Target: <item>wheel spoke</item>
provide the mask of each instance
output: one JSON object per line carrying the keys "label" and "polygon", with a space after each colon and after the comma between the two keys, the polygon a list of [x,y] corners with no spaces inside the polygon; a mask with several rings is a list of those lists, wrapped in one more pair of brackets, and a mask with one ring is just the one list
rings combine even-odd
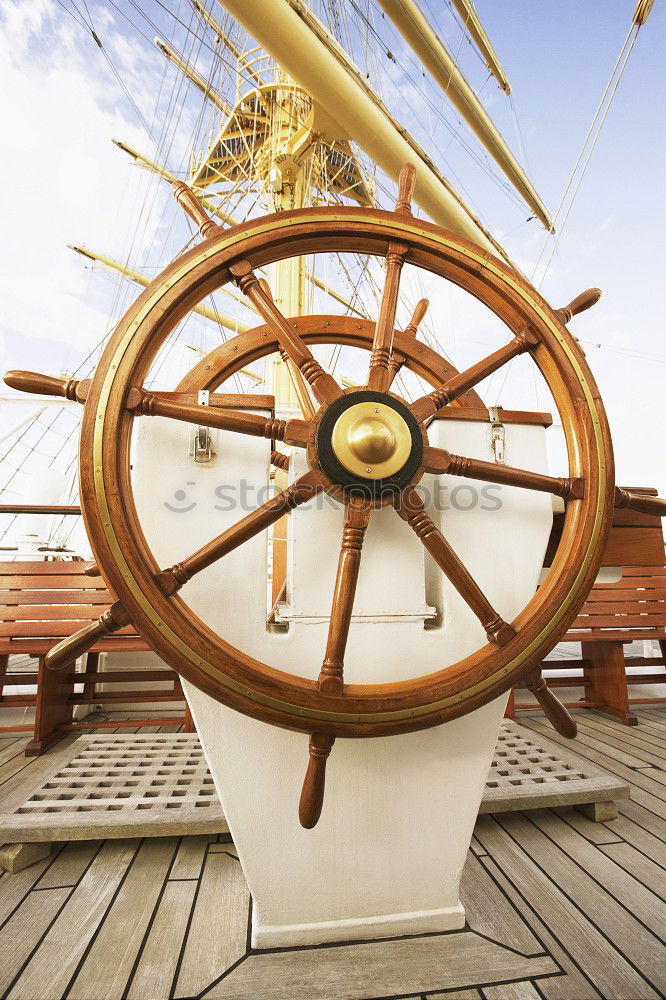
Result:
{"label": "wheel spoke", "polygon": [[615,491],[614,506],[617,508],[628,508],[643,513],[660,517],[666,516],[666,500],[655,495],[634,492],[621,487],[616,487]]}
{"label": "wheel spoke", "polygon": [[[429,301],[426,299],[421,299],[416,305],[413,312],[411,320],[403,332],[407,336],[416,339],[418,328],[420,324],[423,320],[429,306]],[[387,389],[390,389],[392,383],[404,364],[406,359],[402,353],[392,352],[389,363],[389,367]]]}
{"label": "wheel spoke", "polygon": [[365,498],[352,495],[346,504],[345,521],[341,550],[337,570],[325,656],[318,680],[320,691],[327,694],[341,694],[343,685],[344,657],[349,631],[361,559],[361,550],[371,511],[371,502]]}
{"label": "wheel spoke", "polygon": [[554,494],[565,499],[581,499],[584,495],[584,481],[579,478],[558,478],[512,467],[452,454],[445,450],[426,446],[423,456],[423,464],[427,472],[436,474],[443,473]]}
{"label": "wheel spoke", "polygon": [[240,289],[246,296],[276,336],[279,346],[291,360],[312,388],[315,397],[320,404],[329,404],[341,395],[341,390],[334,378],[322,368],[308,347],[276,305],[269,291],[255,274],[249,261],[243,260],[231,266],[230,270]]}
{"label": "wheel spoke", "polygon": [[168,595],[174,593],[196,574],[268,527],[284,515],[311,499],[326,488],[328,481],[319,471],[310,471],[284,490],[253,511],[184,560],[162,571],[157,575],[157,579],[164,593]]}
{"label": "wheel spoke", "polygon": [[[286,366],[288,374],[298,401],[303,417],[308,420],[313,418],[315,414],[315,409],[302,374],[288,355],[286,351],[281,348],[280,353],[283,362]],[[259,278],[259,285],[269,299],[274,303],[270,287],[265,279]]]}
{"label": "wheel spoke", "polygon": [[512,626],[503,620],[491,605],[473,578],[427,513],[421,499],[414,487],[403,490],[397,502],[397,511],[422,541],[424,546],[482,624],[490,641],[500,645],[508,643],[516,634]]}
{"label": "wheel spoke", "polygon": [[376,324],[368,374],[368,388],[382,393],[388,389],[391,358],[401,271],[408,247],[404,244],[393,242],[389,244],[386,256],[386,273],[379,314]]}
{"label": "wheel spoke", "polygon": [[[392,242],[388,245],[386,257],[386,273],[379,314],[376,324],[369,366],[368,381],[368,388],[380,392],[387,391],[393,376],[389,375],[401,273],[408,248],[406,244]],[[395,211],[402,214],[410,214],[410,202],[413,194],[416,178],[415,168],[410,164],[405,164],[401,169],[398,182],[398,194]]]}
{"label": "wheel spoke", "polygon": [[128,393],[126,408],[143,415],[167,417],[186,422],[281,441],[298,446],[306,446],[310,436],[310,423],[298,419],[288,420],[267,419],[256,414],[220,408],[215,406],[203,406],[181,401],[183,397],[191,398],[191,394],[169,393],[155,393],[135,388]]}
{"label": "wheel spoke", "polygon": [[555,729],[563,736],[567,738],[575,738],[577,734],[577,724],[566,708],[549,687],[542,675],[541,668],[538,667],[531,671],[523,678],[523,682],[527,688],[536,698],[544,713]]}
{"label": "wheel spoke", "polygon": [[432,416],[442,407],[449,404],[497,370],[513,358],[536,347],[540,342],[537,336],[529,328],[525,328],[506,345],[463,372],[458,374],[430,393],[421,397],[411,404],[410,409],[420,423]]}

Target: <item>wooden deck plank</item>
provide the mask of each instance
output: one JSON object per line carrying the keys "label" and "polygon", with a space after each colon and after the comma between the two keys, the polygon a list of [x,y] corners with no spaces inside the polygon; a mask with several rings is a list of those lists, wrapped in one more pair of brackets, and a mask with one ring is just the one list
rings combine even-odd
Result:
{"label": "wooden deck plank", "polygon": [[168,1000],[172,987],[184,941],[198,884],[193,880],[167,882],[130,985],[126,1000]]}
{"label": "wooden deck plank", "polygon": [[562,975],[539,980],[539,989],[548,1000],[597,1000],[600,996],[567,951],[562,946],[558,939],[545,924],[492,858],[488,854],[482,862],[499,886],[512,901],[530,927],[562,970]]}
{"label": "wooden deck plank", "polygon": [[478,856],[487,854],[484,847],[483,847],[475,836],[473,836],[471,842],[471,848],[474,853]]}
{"label": "wooden deck plank", "polygon": [[607,855],[623,870],[629,874],[662,900],[666,901],[666,873],[664,869],[629,844],[623,843],[603,845],[600,849]]}
{"label": "wooden deck plank", "polygon": [[661,741],[666,739],[666,724],[656,719],[653,721],[651,717],[644,714],[634,708],[634,711],[638,718],[639,722],[636,728],[647,737],[648,735],[653,736]]}
{"label": "wooden deck plank", "polygon": [[609,733],[634,745],[651,751],[656,747],[664,751],[661,756],[662,766],[666,755],[666,732],[661,737],[653,732],[641,722],[636,726],[627,726],[612,718],[588,713],[578,717],[578,722],[584,721],[587,726],[596,730],[602,739],[604,733]]}
{"label": "wooden deck plank", "polygon": [[[553,844],[579,865],[582,870],[598,882],[608,893],[648,927],[653,929],[658,941],[660,927],[662,934],[666,932],[666,907],[664,903],[607,855],[571,828],[553,813],[545,810],[530,812],[529,820],[546,835]],[[650,938],[646,938],[644,946],[649,947]]]}
{"label": "wooden deck plank", "polygon": [[[204,995],[207,1000],[319,1000],[366,1000],[367,996],[396,997],[414,993],[414,984],[422,984],[425,993],[452,988],[526,979],[556,971],[556,967],[549,957],[525,958],[467,931],[457,933],[324,948],[317,952],[317,962],[313,961],[311,948],[272,952],[253,952]],[[372,983],[373,992],[368,994],[368,983]]]}
{"label": "wooden deck plank", "polygon": [[65,845],[34,887],[38,890],[75,886],[82,877],[97,852],[101,847],[102,841],[92,841],[69,842]]}
{"label": "wooden deck plank", "polygon": [[484,987],[481,992],[485,1000],[540,1000],[540,995],[530,981],[523,981],[514,983],[504,984],[492,987]]}
{"label": "wooden deck plank", "polygon": [[[561,865],[549,865],[548,876],[515,839],[493,819],[484,816],[477,822],[476,835],[486,846],[492,858],[552,932],[561,945],[574,960],[579,969],[584,969],[603,997],[611,997],[615,1000],[653,1000],[660,995],[618,950],[604,933],[600,932],[590,915],[589,906],[582,910],[572,903],[568,893],[561,884]],[[510,816],[510,826],[527,822],[522,816]]]}
{"label": "wooden deck plank", "polygon": [[476,932],[490,938],[503,945],[514,949],[525,955],[533,955],[543,953],[543,948],[506,897],[497,886],[475,855],[470,850],[462,876],[460,894],[469,927]]}
{"label": "wooden deck plank", "polygon": [[45,870],[54,860],[53,856],[44,859],[15,874],[3,873],[0,877],[0,928],[33,887]]}
{"label": "wooden deck plank", "polygon": [[423,994],[425,1000],[442,1000],[443,995],[446,1000],[480,1000],[481,994],[477,989],[470,989],[468,990],[448,992],[446,994],[438,993],[437,994],[433,993]]}
{"label": "wooden deck plank", "polygon": [[61,1000],[120,885],[136,852],[137,841],[113,841],[106,842],[71,895],[59,915],[8,996],[13,1000]]}
{"label": "wooden deck plank", "polygon": [[170,880],[181,879],[199,879],[201,874],[208,845],[216,840],[216,834],[204,834],[206,835],[188,836],[183,837],[178,849],[174,863],[169,876]]}
{"label": "wooden deck plank", "polygon": [[64,905],[72,890],[63,888],[30,893],[12,916],[5,924],[0,932],[0,955],[3,959],[0,963],[0,996],[5,996],[8,989],[23,967],[58,913]]}
{"label": "wooden deck plank", "polygon": [[26,737],[21,739],[15,739],[3,740],[0,746],[0,767],[15,757],[23,753],[30,740]]}
{"label": "wooden deck plank", "polygon": [[592,821],[583,815],[578,809],[570,807],[561,807],[552,810],[555,814],[594,844],[602,844],[618,842],[622,838],[614,832],[612,827]]}
{"label": "wooden deck plank", "polygon": [[662,785],[666,785],[666,772],[652,765],[647,765],[647,766],[639,768],[640,773],[645,775]]}
{"label": "wooden deck plank", "polygon": [[[642,743],[629,737],[625,738],[624,734],[619,734],[604,727],[596,725],[587,720],[583,722],[579,719],[577,720],[579,732],[590,736],[605,746],[621,751],[636,759],[639,763],[633,764],[626,761],[627,765],[633,767],[639,767],[650,764],[660,767],[664,767],[664,755],[656,753],[652,750],[645,749]],[[625,732],[630,734],[633,727],[625,727]]]}
{"label": "wooden deck plank", "polygon": [[[664,801],[665,792],[658,784],[638,771],[630,769],[597,748],[599,744],[585,738],[576,741],[576,750],[577,754],[610,771],[632,784],[632,798],[662,818],[666,820],[666,801]],[[528,726],[532,730],[563,746],[570,746],[570,741],[556,733],[550,727],[530,719]]]}
{"label": "wooden deck plank", "polygon": [[[514,839],[539,867],[552,878],[575,906],[590,919],[615,947],[645,978],[662,995],[666,989],[666,962],[660,966],[655,964],[655,956],[663,949],[658,939],[615,899],[614,893],[626,892],[626,880],[630,878],[637,888],[642,889],[630,876],[625,875],[624,883],[620,889],[609,885],[607,889],[598,884],[586,871],[572,860],[567,852],[575,849],[574,837],[568,838],[566,850],[556,845],[525,816],[515,814],[498,817],[498,821],[505,831]],[[659,911],[658,902],[644,899],[645,889],[632,908],[644,915]],[[581,837],[577,837],[581,844],[590,847]],[[666,926],[663,922],[650,926]]]}
{"label": "wooden deck plank", "polygon": [[[628,843],[666,870],[666,844],[663,839],[644,827],[640,822],[636,822],[623,811],[618,818],[605,824],[610,829],[615,831]],[[639,811],[640,806],[633,810],[634,815],[644,822],[644,818]]]}
{"label": "wooden deck plank", "polygon": [[123,997],[138,954],[175,854],[178,838],[159,838],[143,842],[122,885],[109,910],[77,976],[68,994],[69,1000],[88,1000],[99,997],[105,1000],[119,1000]]}
{"label": "wooden deck plank", "polygon": [[239,862],[224,853],[212,853],[207,856],[200,882],[190,928],[184,948],[174,997],[189,997],[197,995],[222,974],[245,953],[249,906],[249,891]]}
{"label": "wooden deck plank", "polygon": [[645,708],[641,710],[638,707],[635,711],[639,719],[639,724],[651,727],[657,732],[657,734],[663,736],[666,732],[666,718],[654,708],[650,709]]}

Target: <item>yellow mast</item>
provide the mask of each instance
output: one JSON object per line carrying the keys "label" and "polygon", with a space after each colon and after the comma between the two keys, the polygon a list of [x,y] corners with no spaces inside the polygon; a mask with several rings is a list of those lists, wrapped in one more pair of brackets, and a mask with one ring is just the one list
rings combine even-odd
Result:
{"label": "yellow mast", "polygon": [[433,221],[459,234],[491,252],[508,259],[502,248],[485,229],[431,160],[404,128],[394,119],[361,72],[313,14],[296,0],[219,0],[248,32],[313,99],[316,105],[326,112],[330,129],[340,138],[352,139],[384,170],[396,180],[403,163],[410,162],[418,169],[414,199]]}
{"label": "yellow mast", "polygon": [[463,117],[482,144],[501,168],[513,186],[547,229],[552,229],[552,219],[531,183],[518,163],[473,90],[459,69],[454,59],[433,29],[415,0],[378,0],[381,6],[391,19],[403,37],[439,85],[445,95]]}
{"label": "yellow mast", "polygon": [[500,87],[508,96],[511,92],[511,87],[488,36],[477,14],[472,0],[451,0],[463,23],[464,29],[475,43],[489,70],[497,81]]}

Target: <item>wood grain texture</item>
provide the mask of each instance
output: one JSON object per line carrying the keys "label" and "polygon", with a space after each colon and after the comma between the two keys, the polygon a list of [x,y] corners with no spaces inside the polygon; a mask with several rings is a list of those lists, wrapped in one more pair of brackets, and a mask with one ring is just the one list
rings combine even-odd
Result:
{"label": "wood grain texture", "polygon": [[368,996],[391,997],[409,995],[416,981],[424,992],[521,979],[556,972],[557,967],[548,956],[526,958],[468,931],[459,933],[415,938],[321,949],[314,963],[309,948],[266,954],[257,952],[248,957],[206,994],[211,1000],[283,1000],[313,1000],[367,1000]]}
{"label": "wood grain texture", "polygon": [[[591,907],[596,910],[595,903],[580,891],[582,883],[588,884],[580,870],[552,847],[550,852],[556,859],[556,864],[549,858],[546,872],[541,867],[545,859],[539,850],[546,838],[534,845],[534,827],[521,817],[511,817],[501,826],[485,816],[477,823],[476,835],[487,848],[495,862],[520,891],[527,902],[542,918],[577,965],[586,972],[604,997],[638,997],[653,1000],[660,995],[614,946],[590,918]],[[631,926],[632,918],[627,914],[617,919],[616,930],[625,923]],[[587,904],[580,910],[575,904],[576,896]],[[569,896],[570,882],[574,882],[574,897]],[[601,890],[604,903],[610,899]],[[634,936],[639,927],[633,922]],[[594,884],[589,880],[590,888],[594,894]],[[539,864],[532,856],[536,853]]]}
{"label": "wood grain texture", "polygon": [[[136,955],[142,943],[175,852],[177,841],[173,838],[160,838],[145,841],[140,848],[119,890],[110,907],[90,949],[67,994],[74,1000],[88,1000],[92,997],[103,997],[107,1000],[120,1000],[125,994],[127,984],[134,965]],[[107,964],[103,958],[114,955],[113,963]]]}
{"label": "wood grain texture", "polygon": [[179,960],[187,933],[190,916],[197,888],[197,881],[169,881],[166,885],[149,932],[142,949],[137,967],[132,977],[127,996],[129,1000],[166,1000],[170,995]]}
{"label": "wood grain texture", "polygon": [[[13,1000],[60,1000],[76,972],[79,962],[96,932],[136,852],[136,842],[126,841],[105,844],[68,900],[39,946],[33,960],[14,985],[9,995]],[[71,944],[64,952],[62,945],[64,933]]]}
{"label": "wood grain texture", "polygon": [[[244,954],[246,943],[249,895],[239,862],[225,853],[213,853],[207,857],[184,951],[174,994],[174,998],[191,997],[200,993]],[[215,920],[210,919],[211,912],[215,912]]]}
{"label": "wood grain texture", "polygon": [[64,905],[70,893],[68,888],[46,890],[39,893],[31,893],[0,930],[0,954],[2,958],[0,965],[0,995],[5,996],[6,992],[25,964],[45,933]]}
{"label": "wood grain texture", "polygon": [[372,508],[371,503],[362,496],[351,495],[346,504],[342,543],[336,574],[325,655],[319,677],[319,687],[322,692],[334,695],[343,693],[344,656],[349,632],[361,560],[362,547]]}

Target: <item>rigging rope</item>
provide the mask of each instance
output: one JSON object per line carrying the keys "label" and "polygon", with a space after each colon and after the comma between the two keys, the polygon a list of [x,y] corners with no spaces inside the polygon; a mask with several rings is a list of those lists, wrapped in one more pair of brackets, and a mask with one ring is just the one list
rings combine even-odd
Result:
{"label": "rigging rope", "polygon": [[[639,20],[635,17],[626,36],[594,115],[577,158],[570,174],[558,207],[553,218],[553,231],[566,202],[567,198],[578,173],[578,178],[568,203],[562,224],[559,229],[537,287],[541,288],[553,259],[572,209],[611,106],[644,20]],[[532,273],[533,282],[548,246],[547,236]]]}

